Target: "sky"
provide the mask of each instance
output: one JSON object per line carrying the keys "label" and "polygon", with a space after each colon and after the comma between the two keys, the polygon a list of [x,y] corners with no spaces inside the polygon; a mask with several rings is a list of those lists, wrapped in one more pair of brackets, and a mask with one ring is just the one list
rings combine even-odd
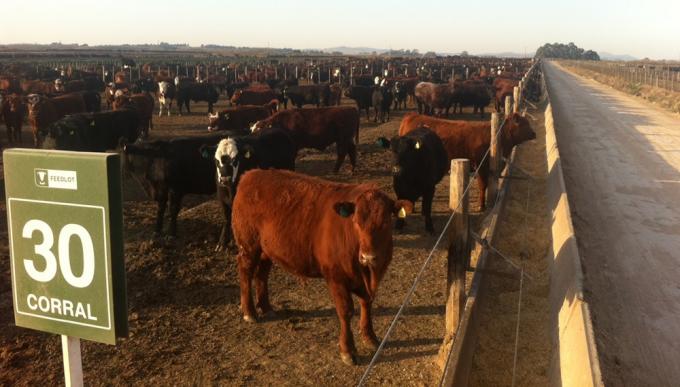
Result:
{"label": "sky", "polygon": [[609,0],[529,0],[437,1],[425,0],[409,1],[393,0],[389,1],[349,0],[334,1],[182,0],[118,0],[114,1],[48,0],[3,1],[0,29],[0,44],[21,43],[85,43],[89,44],[184,43],[194,46],[202,44],[282,48],[326,48],[340,46],[404,49],[456,53],[464,50],[472,54],[508,52],[530,53],[546,42],[574,43],[584,49],[656,59],[680,59],[680,0],[613,1]]}

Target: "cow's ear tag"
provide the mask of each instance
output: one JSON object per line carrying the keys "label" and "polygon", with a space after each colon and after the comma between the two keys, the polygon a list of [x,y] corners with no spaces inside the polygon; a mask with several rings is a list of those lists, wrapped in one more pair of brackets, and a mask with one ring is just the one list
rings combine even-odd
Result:
{"label": "cow's ear tag", "polygon": [[224,119],[227,120],[229,119],[229,114],[228,113],[224,115]]}
{"label": "cow's ear tag", "polygon": [[90,126],[95,126],[95,122],[93,121],[91,121]]}
{"label": "cow's ear tag", "polygon": [[420,149],[421,146],[419,141],[417,141],[415,145],[415,149]]}
{"label": "cow's ear tag", "polygon": [[244,155],[245,158],[248,159],[251,157],[250,151],[246,151]]}
{"label": "cow's ear tag", "polygon": [[74,135],[74,131],[70,131],[70,135]]}
{"label": "cow's ear tag", "polygon": [[404,208],[403,207],[401,208],[400,209],[398,213],[398,218],[402,219],[406,218],[406,212]]}

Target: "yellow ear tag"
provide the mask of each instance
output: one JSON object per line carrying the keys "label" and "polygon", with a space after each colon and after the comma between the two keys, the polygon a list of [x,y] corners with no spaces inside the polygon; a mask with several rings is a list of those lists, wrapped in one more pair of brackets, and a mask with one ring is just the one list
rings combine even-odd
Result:
{"label": "yellow ear tag", "polygon": [[415,149],[420,149],[420,142],[416,142],[415,147]]}
{"label": "yellow ear tag", "polygon": [[404,208],[403,207],[399,210],[398,214],[398,218],[404,219],[406,216],[406,212]]}
{"label": "yellow ear tag", "polygon": [[250,158],[250,152],[248,151],[247,150],[244,156],[247,160],[248,159]]}

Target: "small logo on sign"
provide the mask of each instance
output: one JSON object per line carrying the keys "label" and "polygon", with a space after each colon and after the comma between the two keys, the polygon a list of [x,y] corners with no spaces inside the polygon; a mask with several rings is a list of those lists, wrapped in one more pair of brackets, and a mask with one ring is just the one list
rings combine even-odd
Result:
{"label": "small logo on sign", "polygon": [[48,182],[47,177],[48,171],[43,169],[37,169],[35,170],[36,184],[39,186],[47,186]]}
{"label": "small logo on sign", "polygon": [[34,169],[35,184],[40,187],[63,189],[77,190],[77,176],[76,171],[41,169]]}

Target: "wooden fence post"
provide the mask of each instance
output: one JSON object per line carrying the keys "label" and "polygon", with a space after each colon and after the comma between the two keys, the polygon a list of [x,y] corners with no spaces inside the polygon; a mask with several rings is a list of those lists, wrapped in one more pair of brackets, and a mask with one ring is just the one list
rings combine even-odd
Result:
{"label": "wooden fence post", "polygon": [[447,260],[447,296],[445,322],[446,331],[445,336],[452,337],[455,333],[464,310],[465,300],[465,275],[470,253],[469,242],[468,193],[464,191],[468,185],[470,163],[468,159],[451,159],[449,205],[453,212],[453,218],[450,231],[450,241]]}
{"label": "wooden fence post", "polygon": [[505,101],[505,107],[504,111],[505,113],[505,117],[509,117],[512,113],[512,107],[513,103],[512,96],[506,96]]}
{"label": "wooden fence post", "polygon": [[512,108],[513,113],[518,113],[519,111],[519,103],[520,99],[519,96],[520,90],[518,86],[515,86],[513,89],[513,110]]}
{"label": "wooden fence post", "polygon": [[487,187],[486,204],[487,208],[492,207],[495,201],[497,193],[501,168],[501,147],[502,135],[498,132],[501,124],[500,120],[501,118],[499,113],[495,112],[491,114],[490,141],[489,166],[489,179]]}

